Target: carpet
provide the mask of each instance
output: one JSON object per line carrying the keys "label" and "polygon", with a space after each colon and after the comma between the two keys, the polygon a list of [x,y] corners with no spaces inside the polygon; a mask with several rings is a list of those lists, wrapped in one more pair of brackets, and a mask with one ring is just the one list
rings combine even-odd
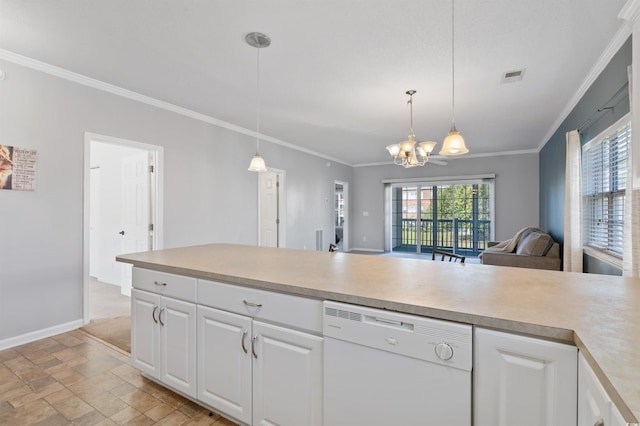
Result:
{"label": "carpet", "polygon": [[130,353],[131,349],[131,316],[122,316],[114,318],[92,319],[89,324],[81,328],[84,331],[94,336],[125,351]]}

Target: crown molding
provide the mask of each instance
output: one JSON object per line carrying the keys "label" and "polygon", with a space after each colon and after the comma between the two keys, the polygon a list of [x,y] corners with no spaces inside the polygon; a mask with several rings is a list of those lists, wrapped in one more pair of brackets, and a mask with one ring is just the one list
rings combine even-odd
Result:
{"label": "crown molding", "polygon": [[338,163],[353,167],[354,166],[341,160],[307,149],[303,148],[270,136],[258,133],[254,131],[183,107],[163,101],[92,78],[6,50],[0,48],[0,59],[54,76],[82,85],[165,110],[235,132],[255,138],[259,136],[261,141],[265,141]]}
{"label": "crown molding", "polygon": [[[545,136],[538,146],[537,150],[539,153],[559,128],[587,91],[606,67],[614,56],[620,49],[632,33],[632,26],[631,22],[625,20],[621,24],[618,30],[614,36],[587,75],[578,89],[574,94]],[[640,0],[629,0],[620,13],[625,10],[630,3],[636,3],[640,4]]]}
{"label": "crown molding", "polygon": [[618,18],[628,21],[632,23],[640,16],[640,0],[628,0],[623,7],[618,15]]}

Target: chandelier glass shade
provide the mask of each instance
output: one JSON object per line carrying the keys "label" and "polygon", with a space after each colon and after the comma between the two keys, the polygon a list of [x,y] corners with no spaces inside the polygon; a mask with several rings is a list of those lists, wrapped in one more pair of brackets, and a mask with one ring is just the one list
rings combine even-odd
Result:
{"label": "chandelier glass shade", "polygon": [[430,154],[438,142],[428,141],[417,143],[415,139],[412,122],[413,115],[412,110],[412,96],[417,92],[414,90],[409,90],[405,93],[409,95],[408,103],[410,107],[410,132],[408,136],[408,140],[399,143],[388,145],[386,148],[393,159],[395,165],[399,165],[408,168],[425,165],[428,161]]}
{"label": "chandelier glass shade", "polygon": [[266,48],[271,44],[271,40],[267,35],[257,32],[253,32],[245,35],[245,42],[256,49],[257,53],[257,67],[256,78],[257,84],[256,105],[256,153],[251,160],[248,170],[255,172],[263,172],[267,171],[266,165],[264,160],[259,153],[260,129],[260,57],[259,53],[261,48]]}

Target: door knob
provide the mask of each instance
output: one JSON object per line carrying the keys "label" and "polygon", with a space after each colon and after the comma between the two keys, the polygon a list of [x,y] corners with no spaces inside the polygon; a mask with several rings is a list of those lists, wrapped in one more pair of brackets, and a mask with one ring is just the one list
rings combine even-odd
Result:
{"label": "door knob", "polygon": [[125,231],[123,230],[118,233],[121,235],[125,235]]}

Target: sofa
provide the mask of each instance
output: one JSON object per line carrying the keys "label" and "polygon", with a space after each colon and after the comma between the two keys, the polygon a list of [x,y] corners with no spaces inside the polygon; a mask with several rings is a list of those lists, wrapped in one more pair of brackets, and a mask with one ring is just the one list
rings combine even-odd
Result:
{"label": "sofa", "polygon": [[512,239],[501,242],[488,242],[488,248],[480,254],[479,259],[482,264],[552,270],[561,270],[560,248],[558,243],[554,241],[550,235],[541,229],[533,227],[526,227],[519,231]]}

